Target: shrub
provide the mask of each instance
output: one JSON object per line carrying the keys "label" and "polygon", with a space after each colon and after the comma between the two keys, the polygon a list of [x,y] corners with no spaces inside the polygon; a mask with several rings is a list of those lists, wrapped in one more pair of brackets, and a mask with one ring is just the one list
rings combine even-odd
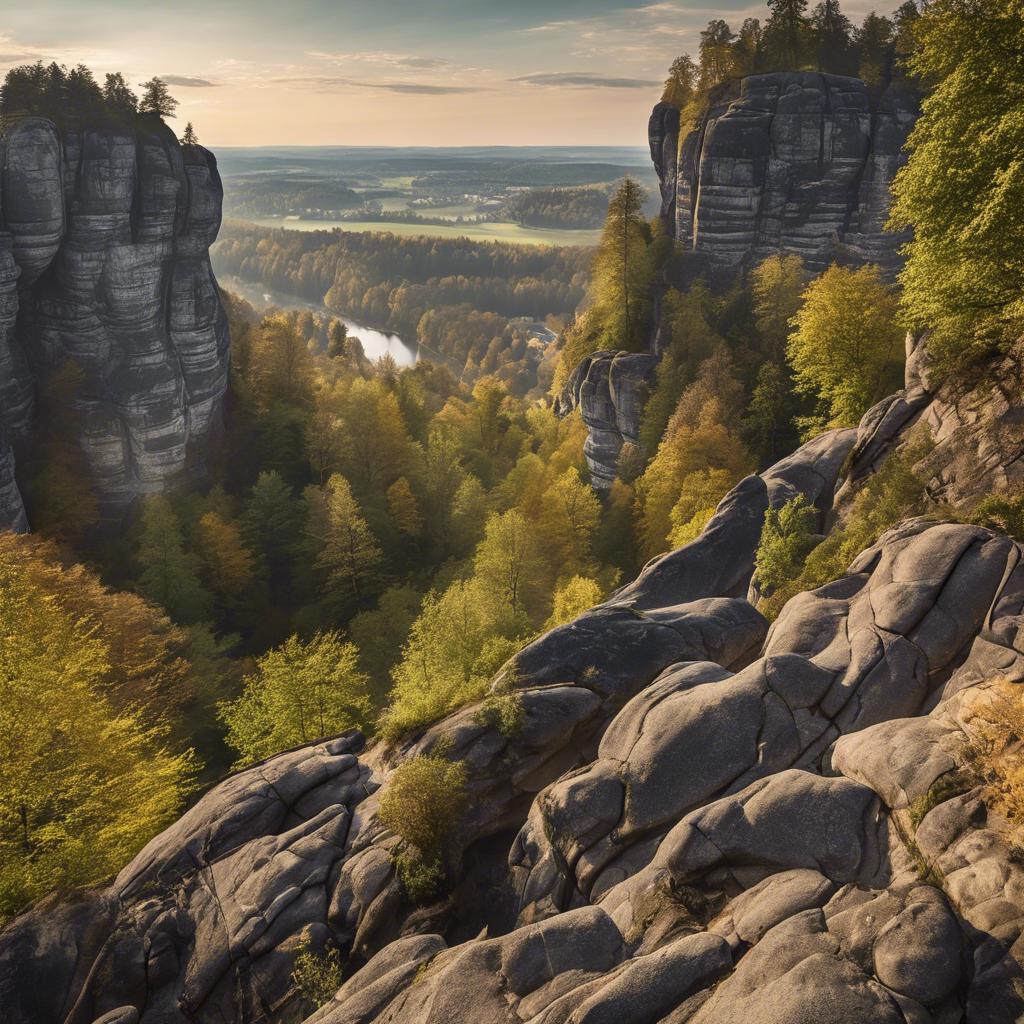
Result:
{"label": "shrub", "polygon": [[816,531],[819,515],[818,511],[801,493],[779,508],[768,508],[755,560],[756,578],[762,593],[767,597],[779,587],[798,576],[808,556],[819,541]]}
{"label": "shrub", "polygon": [[990,495],[981,500],[967,517],[967,521],[1008,535],[1019,541],[1024,542],[1024,494],[1010,496]]}
{"label": "shrub", "polygon": [[306,942],[301,947],[295,962],[292,974],[292,982],[301,998],[319,1008],[332,999],[342,984],[343,976],[340,954],[337,950],[328,950],[323,953],[315,953]]}
{"label": "shrub", "polygon": [[381,822],[398,836],[402,845],[393,860],[408,897],[415,902],[424,902],[438,891],[445,877],[445,863],[467,804],[467,771],[463,762],[452,762],[435,752],[414,758],[397,768],[390,776],[380,801],[378,814]]}
{"label": "shrub", "polygon": [[969,750],[971,767],[981,779],[986,803],[1006,818],[1018,843],[1024,841],[1024,758],[1021,751],[1024,746],[1024,686],[1001,677],[987,693],[987,700],[975,709],[975,739]]}
{"label": "shrub", "polygon": [[793,579],[777,579],[777,589],[758,606],[768,619],[774,619],[790,599],[801,592],[813,590],[842,575],[857,555],[877,541],[884,532],[922,509],[924,482],[914,468],[930,451],[932,444],[930,437],[919,436],[912,439],[901,449],[891,454],[876,473],[868,479],[857,494],[842,526],[835,527],[826,539],[811,551],[799,572]]}

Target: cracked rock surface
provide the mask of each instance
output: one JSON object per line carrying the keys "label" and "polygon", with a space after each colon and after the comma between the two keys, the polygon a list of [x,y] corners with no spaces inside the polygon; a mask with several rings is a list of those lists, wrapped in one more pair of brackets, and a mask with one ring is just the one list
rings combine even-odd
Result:
{"label": "cracked rock surface", "polygon": [[156,120],[133,127],[59,131],[46,119],[26,116],[6,129],[0,146],[0,527],[24,531],[28,525],[14,473],[15,454],[31,449],[35,418],[35,392],[59,368],[72,359],[84,375],[72,405],[81,422],[81,442],[104,517],[117,520],[136,497],[202,470],[205,451],[217,437],[228,366],[228,328],[207,253],[220,228],[223,191],[214,155],[197,145],[181,146],[170,129]]}

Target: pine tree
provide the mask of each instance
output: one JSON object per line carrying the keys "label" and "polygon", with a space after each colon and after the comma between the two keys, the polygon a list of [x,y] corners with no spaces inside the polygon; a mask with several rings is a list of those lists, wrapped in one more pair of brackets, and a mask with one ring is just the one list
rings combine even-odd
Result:
{"label": "pine tree", "polygon": [[243,596],[254,580],[254,561],[251,553],[244,545],[240,529],[235,523],[226,520],[213,511],[203,514],[198,523],[198,534],[199,546],[209,587],[229,606],[236,604]]}
{"label": "pine tree", "polygon": [[862,25],[856,35],[856,40],[859,56],[859,75],[869,87],[876,91],[880,90],[890,79],[894,53],[895,27],[891,20],[871,12],[866,16]]}
{"label": "pine tree", "polygon": [[208,617],[211,602],[198,577],[198,560],[186,551],[180,522],[167,498],[162,495],[152,495],[144,501],[141,518],[141,532],[137,556],[140,570],[139,587],[143,593],[162,606],[175,621],[188,623],[200,621]]}
{"label": "pine tree", "polygon": [[192,122],[190,120],[186,125],[180,141],[182,145],[198,145],[199,141],[197,135],[194,130]]}
{"label": "pine tree", "polygon": [[348,331],[345,324],[339,320],[333,320],[329,330],[329,337],[327,351],[327,355],[331,358],[345,357],[348,353],[347,348]]}
{"label": "pine tree", "polygon": [[699,89],[705,93],[713,87],[728,78],[732,71],[734,34],[726,21],[714,18],[700,35],[699,54]]}
{"label": "pine tree", "polygon": [[159,117],[174,117],[178,102],[170,94],[165,82],[157,77],[155,77],[143,84],[143,95],[139,107],[140,113],[155,115]]}
{"label": "pine tree", "polygon": [[401,533],[411,536],[418,536],[422,529],[423,522],[418,503],[407,478],[402,476],[387,489],[386,496],[388,512],[395,526]]}
{"label": "pine tree", "polygon": [[134,115],[138,109],[138,98],[129,87],[121,73],[108,73],[105,77],[105,83],[103,89],[103,96],[105,104],[110,111],[123,117]]}
{"label": "pine tree", "polygon": [[808,25],[808,20],[805,14],[807,7],[807,0],[766,0],[771,13],[764,31],[764,43],[768,62],[771,70],[800,70],[803,65],[804,42]]}
{"label": "pine tree", "polygon": [[382,559],[382,553],[373,534],[361,513],[347,480],[339,474],[333,474],[311,510],[311,533],[319,544],[319,553],[315,563],[328,571],[330,584],[349,597],[357,600],[366,595]]}
{"label": "pine tree", "polygon": [[647,322],[650,300],[650,285],[653,273],[649,251],[650,237],[641,213],[645,195],[639,185],[628,176],[619,187],[611,201],[594,265],[594,284],[595,310],[604,347],[637,351],[645,347]]}
{"label": "pine tree", "polygon": [[838,74],[849,74],[852,70],[853,28],[848,18],[842,13],[839,0],[821,0],[812,13],[811,18],[811,35],[816,49],[817,69],[822,72]]}
{"label": "pine tree", "polygon": [[687,53],[675,59],[671,65],[662,96],[662,102],[668,103],[682,110],[694,99],[698,74],[698,70],[693,60]]}
{"label": "pine tree", "polygon": [[240,522],[242,534],[249,549],[255,553],[258,562],[264,566],[269,578],[272,592],[279,597],[290,577],[292,565],[303,527],[303,513],[301,505],[280,475],[275,472],[262,472],[251,489]]}

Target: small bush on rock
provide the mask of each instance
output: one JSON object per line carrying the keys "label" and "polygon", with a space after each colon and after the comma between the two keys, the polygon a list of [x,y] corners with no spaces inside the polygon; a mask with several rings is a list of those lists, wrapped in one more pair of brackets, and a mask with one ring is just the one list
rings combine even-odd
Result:
{"label": "small bush on rock", "polygon": [[902,449],[891,454],[876,473],[868,479],[857,494],[842,525],[835,527],[825,540],[811,551],[799,572],[793,579],[776,579],[777,589],[758,606],[768,619],[776,618],[786,603],[797,594],[815,589],[843,575],[856,556],[877,541],[881,535],[904,519],[922,511],[924,481],[915,470],[915,466],[926,457],[932,446],[930,436],[913,437]]}
{"label": "small bush on rock", "polygon": [[1024,730],[1024,685],[1004,679],[995,680],[995,684],[988,692],[988,700],[975,708],[975,739],[969,751],[972,767],[984,784],[985,802],[1009,821],[1017,845],[1024,843]]}
{"label": "small bush on rock", "polygon": [[984,498],[977,504],[968,518],[969,522],[1003,533],[1019,541],[1024,541],[1024,495],[990,495]]}
{"label": "small bush on rock", "polygon": [[379,804],[379,819],[400,838],[402,845],[393,860],[409,899],[419,903],[426,902],[440,891],[445,875],[445,864],[467,803],[467,771],[463,762],[452,762],[437,753],[418,756],[397,768],[389,778]]}
{"label": "small bush on rock", "polygon": [[767,596],[784,584],[798,576],[808,556],[820,540],[816,532],[819,516],[818,510],[801,494],[776,509],[771,507],[767,512],[755,561],[757,580],[762,593]]}
{"label": "small bush on rock", "polygon": [[337,950],[328,950],[322,953],[314,952],[307,942],[301,946],[292,971],[292,982],[301,998],[319,1008],[332,999],[342,984],[343,976],[340,954]]}

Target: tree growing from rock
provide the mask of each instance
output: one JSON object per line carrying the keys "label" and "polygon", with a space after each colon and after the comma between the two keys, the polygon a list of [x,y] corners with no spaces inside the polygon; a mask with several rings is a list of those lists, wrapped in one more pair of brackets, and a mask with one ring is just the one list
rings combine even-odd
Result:
{"label": "tree growing from rock", "polygon": [[595,312],[599,322],[599,331],[605,347],[640,351],[644,346],[650,302],[650,285],[652,274],[649,231],[642,215],[644,192],[633,179],[626,177],[611,200],[593,269]]}
{"label": "tree growing from rock", "polygon": [[199,144],[198,137],[190,120],[186,125],[180,141],[184,145],[189,145],[194,146]]}
{"label": "tree growing from rock", "polygon": [[175,116],[175,111],[179,104],[170,94],[165,82],[157,76],[142,84],[143,92],[139,107],[140,113],[155,115],[162,118]]}

